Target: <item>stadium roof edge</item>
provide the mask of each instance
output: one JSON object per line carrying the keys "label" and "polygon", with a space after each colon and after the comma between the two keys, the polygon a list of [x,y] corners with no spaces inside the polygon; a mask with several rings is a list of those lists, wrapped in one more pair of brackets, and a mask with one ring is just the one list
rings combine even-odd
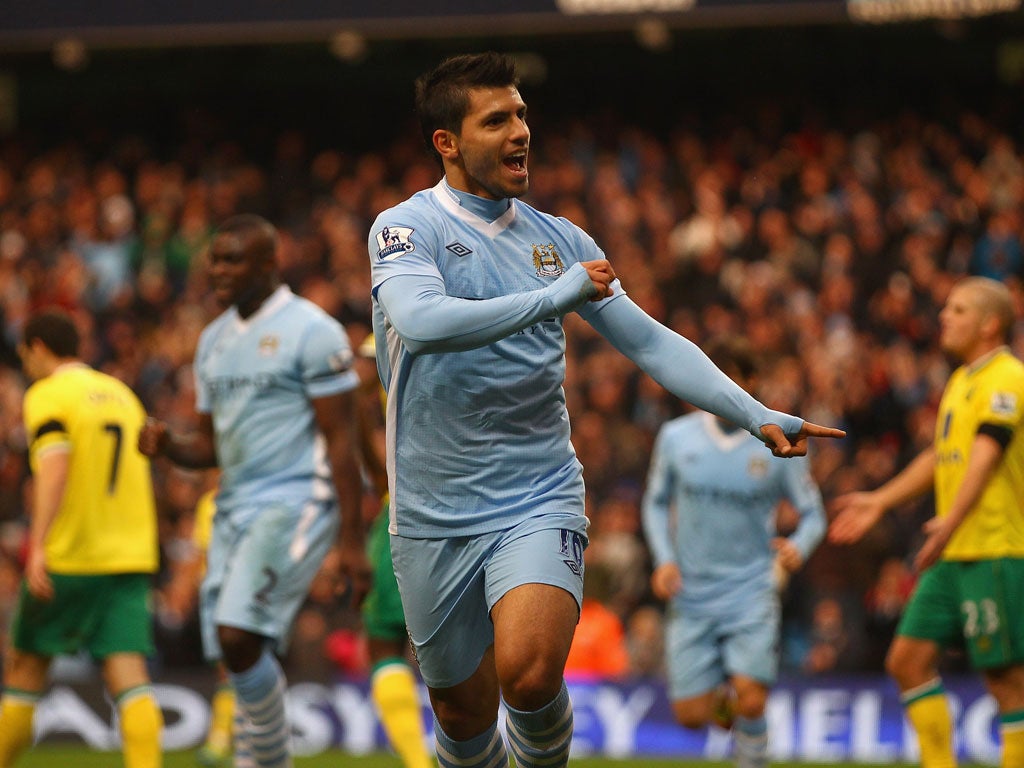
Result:
{"label": "stadium roof edge", "polygon": [[325,42],[340,31],[355,32],[369,40],[398,40],[415,38],[506,37],[521,35],[550,36],[629,31],[639,23],[654,18],[672,29],[701,28],[752,27],[825,24],[853,24],[843,3],[830,0],[807,0],[803,2],[733,2],[695,8],[684,13],[604,14],[516,13],[483,16],[477,15],[436,17],[378,18],[333,18],[329,19],[132,25],[40,26],[32,28],[6,28],[0,23],[0,51],[43,51],[70,37],[94,48],[137,48],[277,44]]}

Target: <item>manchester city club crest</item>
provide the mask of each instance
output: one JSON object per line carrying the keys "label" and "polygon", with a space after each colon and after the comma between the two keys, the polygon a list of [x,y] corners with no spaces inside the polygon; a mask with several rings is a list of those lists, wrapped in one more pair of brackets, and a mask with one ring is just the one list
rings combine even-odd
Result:
{"label": "manchester city club crest", "polygon": [[763,456],[752,456],[749,461],[747,469],[749,477],[760,479],[766,477],[768,473],[769,466],[767,457]]}
{"label": "manchester city club crest", "polygon": [[553,244],[539,245],[533,243],[532,250],[532,256],[537,275],[541,277],[560,277],[564,272],[564,265]]}
{"label": "manchester city club crest", "polygon": [[280,340],[277,335],[268,334],[261,337],[258,344],[259,354],[264,357],[269,357],[275,355],[280,345]]}

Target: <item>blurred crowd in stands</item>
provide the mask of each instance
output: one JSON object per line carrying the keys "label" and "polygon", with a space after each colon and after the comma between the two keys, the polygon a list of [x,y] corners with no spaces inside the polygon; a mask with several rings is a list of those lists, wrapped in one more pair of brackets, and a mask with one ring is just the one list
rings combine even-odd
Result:
{"label": "blurred crowd in stands", "polygon": [[[745,334],[763,357],[758,394],[768,405],[849,431],[844,441],[819,441],[812,446],[813,471],[827,501],[844,491],[874,488],[930,441],[937,401],[951,366],[936,345],[937,314],[953,281],[968,272],[1005,280],[1022,303],[1024,176],[1020,128],[1000,111],[953,110],[940,120],[912,111],[860,124],[820,114],[789,116],[768,108],[710,125],[695,119],[659,134],[619,120],[547,117],[531,148],[529,203],[579,223],[605,249],[629,295],[649,313],[701,345],[722,334]],[[5,632],[19,574],[31,497],[19,403],[25,387],[15,350],[22,324],[32,310],[55,305],[73,313],[84,333],[86,361],[132,385],[153,415],[185,429],[193,415],[191,360],[199,331],[217,312],[205,288],[204,249],[215,226],[234,212],[257,212],[280,227],[283,274],[291,286],[343,321],[357,346],[369,331],[368,227],[377,212],[438,181],[438,169],[413,136],[370,151],[312,146],[302,132],[286,131],[262,154],[235,138],[184,135],[176,145],[155,147],[143,137],[118,134],[93,144],[70,140],[39,147],[27,138],[0,139],[0,623]],[[585,469],[589,501],[588,598],[598,602],[594,627],[585,620],[573,668],[617,675],[659,675],[662,671],[661,608],[648,592],[649,560],[640,530],[639,508],[652,441],[661,423],[687,410],[574,316],[567,319],[568,397],[576,448]],[[894,512],[857,547],[822,545],[785,592],[783,669],[812,675],[840,671],[879,671],[888,640],[915,578],[907,565],[932,508],[926,503]],[[159,666],[199,664],[191,528],[194,503],[212,478],[157,463],[163,561],[158,594]],[[289,658],[295,676],[365,670],[356,617],[338,606],[328,588],[315,585],[297,624]],[[784,533],[794,522],[784,507],[777,523]],[[1024,332],[1011,343],[1024,354]],[[365,515],[378,508],[368,494]]]}

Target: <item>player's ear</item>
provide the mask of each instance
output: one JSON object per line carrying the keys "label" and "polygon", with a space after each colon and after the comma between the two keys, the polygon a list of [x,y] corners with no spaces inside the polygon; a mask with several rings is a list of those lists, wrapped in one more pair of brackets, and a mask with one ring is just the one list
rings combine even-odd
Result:
{"label": "player's ear", "polygon": [[458,136],[453,132],[443,129],[437,129],[432,136],[434,149],[445,159],[452,160],[458,156],[459,150]]}
{"label": "player's ear", "polygon": [[1002,335],[1002,322],[998,315],[994,312],[987,312],[983,318],[981,324],[983,333],[990,338],[994,338]]}

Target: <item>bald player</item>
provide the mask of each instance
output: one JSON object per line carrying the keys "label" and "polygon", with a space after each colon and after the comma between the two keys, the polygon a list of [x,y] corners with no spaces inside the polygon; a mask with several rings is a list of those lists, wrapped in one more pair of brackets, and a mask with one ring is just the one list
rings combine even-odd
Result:
{"label": "bald player", "polygon": [[828,534],[834,543],[856,542],[885,512],[934,489],[936,514],[925,526],[926,539],[913,564],[922,575],[900,622],[885,665],[898,685],[906,712],[918,735],[923,768],[955,766],[952,720],[938,671],[940,652],[948,646],[962,647],[999,706],[1003,767],[1024,765],[1024,613],[1018,609],[1024,602],[1024,439],[1020,438],[1024,409],[1024,366],[1005,346],[1014,317],[1010,292],[1002,283],[973,276],[955,284],[940,315],[941,347],[962,364],[950,377],[941,400],[933,443],[903,470],[875,491],[848,494],[836,500],[839,513]]}

